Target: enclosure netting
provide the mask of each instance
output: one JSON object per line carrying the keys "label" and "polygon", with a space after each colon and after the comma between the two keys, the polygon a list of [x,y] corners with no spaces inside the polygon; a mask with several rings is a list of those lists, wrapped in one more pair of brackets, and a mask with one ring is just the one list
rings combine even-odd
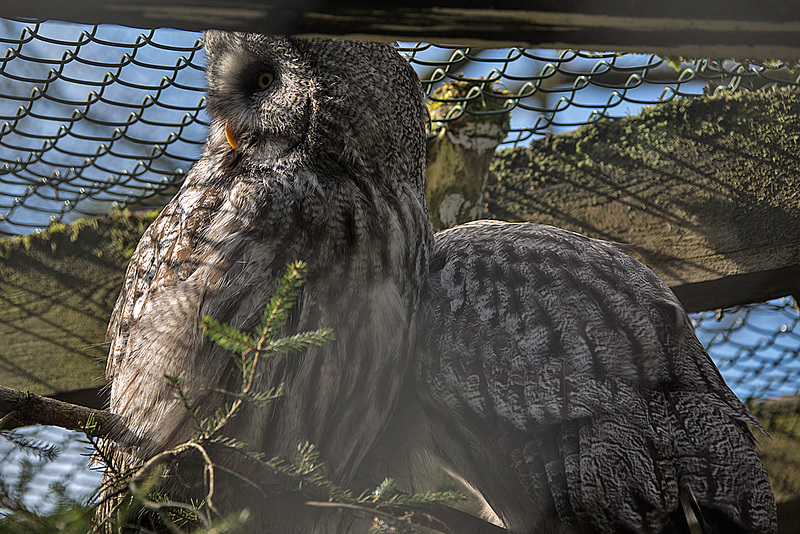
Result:
{"label": "enclosure netting", "polygon": [[[109,25],[89,26],[63,23],[0,19],[0,43],[5,50],[0,68],[0,235],[19,235],[42,229],[54,221],[68,222],[82,216],[107,212],[114,207],[161,204],[175,191],[192,161],[199,155],[207,130],[204,94],[204,59],[201,34],[168,29],[142,30]],[[793,65],[771,62],[669,58],[648,55],[537,49],[474,49],[423,43],[400,43],[398,49],[416,69],[428,94],[448,80],[482,79],[444,120],[453,120],[466,109],[465,101],[482,98],[483,92],[503,90],[504,105],[491,113],[510,113],[511,128],[503,145],[521,145],[549,133],[565,132],[599,119],[635,115],[644,106],[715,91],[757,90],[778,85],[799,85],[800,76]],[[794,300],[788,297],[766,303],[717,312],[692,315],[698,332],[730,386],[744,399],[800,393],[800,332]],[[5,475],[19,476],[21,464],[2,459]],[[50,486],[48,474],[38,485]]]}

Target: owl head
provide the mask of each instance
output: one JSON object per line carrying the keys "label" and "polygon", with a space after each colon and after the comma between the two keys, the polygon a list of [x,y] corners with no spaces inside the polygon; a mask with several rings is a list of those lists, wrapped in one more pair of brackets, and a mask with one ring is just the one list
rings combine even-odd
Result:
{"label": "owl head", "polygon": [[208,145],[214,150],[237,152],[248,165],[305,164],[322,173],[336,169],[349,175],[368,175],[374,180],[392,180],[400,176],[424,188],[424,159],[425,127],[428,116],[418,78],[406,61],[388,44],[326,39],[307,39],[209,31],[204,36],[207,59],[208,109],[212,122]]}

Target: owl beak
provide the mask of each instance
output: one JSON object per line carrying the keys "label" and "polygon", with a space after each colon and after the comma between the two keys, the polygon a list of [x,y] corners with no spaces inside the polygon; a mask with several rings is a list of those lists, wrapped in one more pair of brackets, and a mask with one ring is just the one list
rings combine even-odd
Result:
{"label": "owl beak", "polygon": [[226,123],[225,132],[226,138],[231,147],[236,151],[237,146],[237,142],[235,136],[229,123]]}

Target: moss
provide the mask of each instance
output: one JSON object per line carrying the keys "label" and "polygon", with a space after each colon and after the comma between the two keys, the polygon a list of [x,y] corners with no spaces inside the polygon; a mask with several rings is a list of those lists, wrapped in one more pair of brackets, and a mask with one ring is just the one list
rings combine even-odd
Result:
{"label": "moss", "polygon": [[603,119],[568,134],[547,136],[528,147],[499,151],[489,170],[486,211],[492,218],[526,220],[550,224],[633,245],[632,251],[672,285],[688,283],[764,269],[767,261],[783,262],[780,266],[800,261],[800,179],[794,170],[800,154],[800,93],[793,91],[723,93],[696,99],[677,99],[644,109],[638,116],[614,120]]}
{"label": "moss", "polygon": [[147,211],[133,215],[129,209],[113,211],[110,216],[112,221],[110,228],[110,249],[128,260],[132,257],[139,239],[143,234],[147,227],[153,222],[160,212],[160,210]]}
{"label": "moss", "polygon": [[85,218],[78,220],[71,224],[59,223],[52,223],[43,231],[21,236],[5,238],[0,238],[0,258],[4,257],[11,252],[21,247],[27,250],[44,245],[49,246],[54,253],[56,251],[58,243],[66,238],[72,242],[77,241],[83,229],[89,228],[95,230],[97,229],[97,219],[91,218]]}
{"label": "moss", "polygon": [[125,211],[101,217],[82,219],[71,224],[53,224],[43,232],[24,237],[0,240],[0,340],[0,385],[46,394],[98,386],[102,378],[107,347],[104,342],[106,325],[121,285],[123,274],[131,253],[144,229],[154,218],[155,212],[136,214]]}
{"label": "moss", "polygon": [[780,502],[794,499],[800,496],[800,397],[790,396],[758,403],[752,403],[748,406],[770,436],[768,437],[761,435],[759,442],[759,455],[770,477],[776,498]]}
{"label": "moss", "polygon": [[[461,107],[472,122],[487,122],[507,126],[509,119],[507,104],[508,91],[497,89],[489,81],[478,79],[473,80],[459,80],[449,81],[436,88],[431,94],[427,104],[432,121],[449,121],[454,118],[456,123],[464,117],[458,110],[453,111],[457,105]],[[451,117],[451,113],[457,116]]]}

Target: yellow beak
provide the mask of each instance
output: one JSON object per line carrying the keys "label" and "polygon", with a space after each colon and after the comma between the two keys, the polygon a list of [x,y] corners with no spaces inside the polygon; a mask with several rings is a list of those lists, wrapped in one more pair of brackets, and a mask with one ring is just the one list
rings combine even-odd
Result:
{"label": "yellow beak", "polygon": [[237,146],[237,142],[229,123],[226,123],[225,132],[226,138],[231,147],[235,150],[236,150]]}

